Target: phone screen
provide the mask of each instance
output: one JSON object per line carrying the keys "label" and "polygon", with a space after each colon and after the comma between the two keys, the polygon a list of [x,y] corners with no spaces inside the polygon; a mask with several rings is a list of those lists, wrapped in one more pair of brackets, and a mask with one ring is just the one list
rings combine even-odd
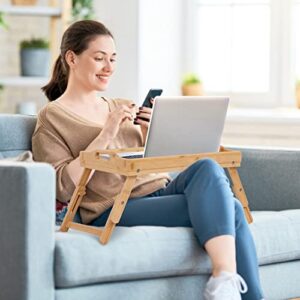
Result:
{"label": "phone screen", "polygon": [[150,100],[152,98],[154,99],[156,96],[160,96],[162,94],[163,90],[161,89],[150,89],[144,101],[142,106],[144,107],[148,107],[152,108],[153,105]]}

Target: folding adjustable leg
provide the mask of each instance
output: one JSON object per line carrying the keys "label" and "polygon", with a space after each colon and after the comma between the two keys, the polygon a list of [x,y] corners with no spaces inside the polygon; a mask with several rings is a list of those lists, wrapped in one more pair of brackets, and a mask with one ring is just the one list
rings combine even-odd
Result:
{"label": "folding adjustable leg", "polygon": [[227,169],[230,176],[232,180],[232,184],[233,184],[232,188],[235,195],[239,200],[242,204],[246,218],[249,224],[253,222],[253,220],[249,207],[247,198],[243,187],[241,181],[236,167],[228,167]]}
{"label": "folding adjustable leg", "polygon": [[85,168],[80,179],[79,183],[76,188],[73,194],[70,202],[68,206],[67,212],[60,228],[60,231],[65,232],[70,228],[70,223],[72,222],[77,211],[82,199],[86,192],[86,185],[89,177],[92,170],[90,169]]}
{"label": "folding adjustable leg", "polygon": [[112,233],[115,227],[119,222],[131,193],[133,187],[137,177],[136,175],[134,176],[128,176],[120,193],[117,197],[115,201],[111,211],[104,228],[100,235],[100,241],[102,244],[106,244],[109,240]]}

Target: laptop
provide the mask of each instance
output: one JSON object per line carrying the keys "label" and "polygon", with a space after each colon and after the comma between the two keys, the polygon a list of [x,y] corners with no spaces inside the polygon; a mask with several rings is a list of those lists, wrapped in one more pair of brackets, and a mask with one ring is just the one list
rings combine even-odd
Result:
{"label": "laptop", "polygon": [[219,149],[227,111],[229,101],[228,97],[189,96],[166,97],[159,96],[155,98],[152,114],[147,135],[144,152],[132,153],[120,153],[120,156],[127,158],[132,158],[191,154],[209,152],[218,152]]}

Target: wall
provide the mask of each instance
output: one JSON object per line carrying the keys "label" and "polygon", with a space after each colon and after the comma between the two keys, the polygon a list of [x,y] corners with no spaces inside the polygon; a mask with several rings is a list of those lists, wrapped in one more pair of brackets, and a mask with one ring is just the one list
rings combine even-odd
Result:
{"label": "wall", "polygon": [[180,86],[181,74],[183,66],[183,36],[184,36],[182,20],[183,20],[182,10],[183,2],[180,0],[150,0],[152,1],[141,0],[139,10],[139,95],[141,100],[150,88],[162,88],[164,91],[164,95],[176,95],[180,94]]}
{"label": "wall", "polygon": [[98,21],[103,22],[112,32],[115,38],[117,49],[117,67],[108,90],[104,94],[109,97],[122,97],[136,100],[138,97],[138,47],[139,43],[138,38],[138,11],[139,7],[138,0],[100,0],[98,1],[94,1],[95,5],[94,5]]}
{"label": "wall", "polygon": [[116,71],[110,87],[105,93],[106,95],[134,99],[136,102],[141,103],[149,88],[160,87],[164,89],[164,94],[169,95],[177,95],[180,91],[180,80],[183,61],[182,54],[182,36],[183,32],[182,25],[182,7],[184,2],[181,0],[166,0],[162,1],[158,0],[128,0],[124,1],[112,0],[95,1],[95,6],[98,19],[103,22],[112,30],[117,44],[118,62]]}

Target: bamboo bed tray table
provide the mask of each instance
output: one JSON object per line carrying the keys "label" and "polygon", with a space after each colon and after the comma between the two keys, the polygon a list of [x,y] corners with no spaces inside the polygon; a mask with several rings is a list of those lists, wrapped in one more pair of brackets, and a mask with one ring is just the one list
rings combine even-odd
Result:
{"label": "bamboo bed tray table", "polygon": [[[248,204],[247,198],[240,179],[237,169],[241,163],[241,152],[220,147],[220,152],[169,156],[127,159],[119,156],[118,153],[123,152],[128,152],[143,151],[144,148],[135,148],[93,151],[82,151],[80,154],[81,165],[84,169],[80,180],[74,191],[66,214],[62,224],[60,230],[64,232],[68,231],[70,228],[98,235],[102,245],[108,242],[115,227],[119,222],[128,200],[137,177],[142,174],[166,172],[183,170],[196,161],[206,158],[210,158],[219,163],[222,167],[227,169],[232,182],[232,188],[235,195],[243,205],[245,215],[249,224],[253,221]],[[126,179],[120,193],[116,198],[106,223],[103,229],[73,222],[74,217],[78,209],[86,190],[86,185],[92,170],[96,170],[124,175]]]}

